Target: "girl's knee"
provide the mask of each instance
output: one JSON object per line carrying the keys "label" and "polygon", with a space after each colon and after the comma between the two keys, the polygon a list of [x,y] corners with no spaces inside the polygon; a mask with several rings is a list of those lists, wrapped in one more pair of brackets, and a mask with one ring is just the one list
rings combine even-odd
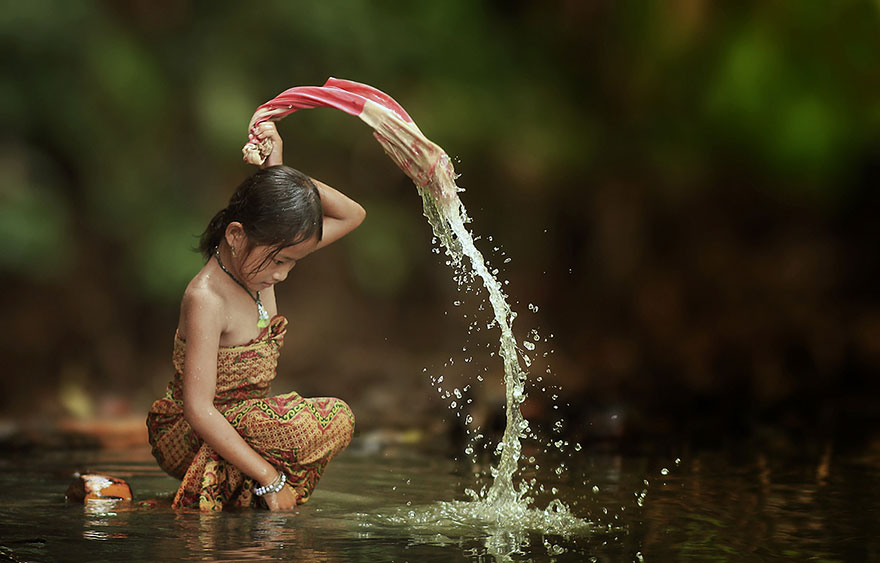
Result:
{"label": "girl's knee", "polygon": [[351,438],[353,436],[355,424],[355,417],[353,412],[349,405],[344,401],[340,399],[336,399],[337,403],[340,408],[338,414],[348,421],[347,427],[348,433],[348,438],[346,444]]}

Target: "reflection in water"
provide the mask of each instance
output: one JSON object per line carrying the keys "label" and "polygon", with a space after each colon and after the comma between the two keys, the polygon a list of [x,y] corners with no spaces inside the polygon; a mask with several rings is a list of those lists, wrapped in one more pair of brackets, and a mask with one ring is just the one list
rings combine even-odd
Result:
{"label": "reflection in water", "polygon": [[[208,560],[231,561],[257,559],[270,557],[303,561],[335,561],[339,559],[328,545],[322,545],[316,539],[314,531],[307,525],[302,525],[298,512],[287,514],[278,514],[260,511],[244,510],[238,512],[204,513],[197,511],[177,510],[167,515],[174,520],[172,532],[164,543],[163,552],[170,553],[187,552]],[[185,546],[169,545],[173,542]]]}
{"label": "reflection in water", "polygon": [[87,540],[104,541],[114,539],[123,539],[127,538],[126,529],[127,518],[124,511],[121,518],[117,510],[121,507],[125,511],[131,503],[115,499],[88,499],[84,502],[83,509],[84,519],[82,537]]}

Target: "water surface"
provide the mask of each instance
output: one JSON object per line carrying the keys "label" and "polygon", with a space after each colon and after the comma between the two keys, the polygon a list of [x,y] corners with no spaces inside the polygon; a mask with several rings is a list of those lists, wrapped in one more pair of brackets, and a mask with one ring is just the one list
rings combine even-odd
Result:
{"label": "water surface", "polygon": [[[178,483],[160,472],[146,449],[65,451],[5,455],[0,463],[0,559],[24,561],[137,560],[202,560],[235,561],[254,559],[318,561],[537,561],[764,560],[863,561],[880,560],[880,456],[835,455],[829,450],[815,457],[787,458],[768,453],[716,451],[684,456],[677,466],[674,457],[613,454],[585,451],[567,460],[570,470],[557,477],[552,471],[537,476],[546,489],[535,502],[543,508],[553,496],[563,499],[577,516],[590,522],[590,530],[566,537],[492,527],[478,522],[424,519],[424,514],[450,515],[439,502],[467,500],[464,490],[492,482],[488,476],[474,475],[474,466],[415,450],[398,449],[358,456],[356,446],[333,461],[310,502],[289,515],[253,510],[209,514],[170,510],[170,497]],[[86,469],[101,471],[129,480],[135,495],[135,503],[82,506],[65,502],[64,493],[73,471]]]}

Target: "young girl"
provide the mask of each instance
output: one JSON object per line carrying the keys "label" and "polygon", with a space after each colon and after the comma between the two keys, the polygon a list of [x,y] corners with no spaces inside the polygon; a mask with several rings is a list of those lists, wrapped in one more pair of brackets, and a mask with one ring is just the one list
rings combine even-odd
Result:
{"label": "young girl", "polygon": [[286,318],[277,314],[274,286],[285,279],[299,260],[348,234],[362,222],[366,213],[360,205],[334,189],[282,164],[282,143],[273,122],[264,122],[252,133],[258,143],[270,138],[275,145],[263,168],[240,184],[227,206],[214,217],[201,237],[200,248],[207,261],[185,290],[173,350],[174,375],[163,397],[152,404],[147,421],[153,454],[164,471],[182,480],[172,505],[210,510],[263,504],[272,510],[287,510],[307,501],[329,460],[350,443],[355,419],[348,405],[336,398],[303,398],[295,392],[269,397],[268,393],[287,326]]}

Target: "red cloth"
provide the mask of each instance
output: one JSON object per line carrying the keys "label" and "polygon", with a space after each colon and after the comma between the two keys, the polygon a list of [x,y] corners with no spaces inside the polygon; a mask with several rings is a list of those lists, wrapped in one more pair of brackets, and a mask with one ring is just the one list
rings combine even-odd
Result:
{"label": "red cloth", "polygon": [[402,107],[390,96],[366,84],[330,77],[322,87],[310,86],[301,86],[288,89],[269,101],[258,107],[255,113],[256,120],[251,124],[251,128],[266,120],[278,120],[298,110],[322,107],[331,107],[358,117],[363,110],[366,100],[371,100],[394,112],[404,121],[412,123],[412,119]]}
{"label": "red cloth", "polygon": [[320,107],[331,107],[358,117],[373,128],[375,137],[392,160],[421,188],[429,186],[435,197],[451,205],[459,205],[456,195],[455,171],[448,157],[442,149],[423,135],[407,112],[390,96],[368,85],[346,80],[329,78],[323,86],[303,86],[290,88],[257,108],[250,122],[250,139],[243,149],[244,160],[252,164],[262,164],[273,149],[270,138],[258,143],[253,131],[256,126],[268,120],[277,121],[298,110]]}

